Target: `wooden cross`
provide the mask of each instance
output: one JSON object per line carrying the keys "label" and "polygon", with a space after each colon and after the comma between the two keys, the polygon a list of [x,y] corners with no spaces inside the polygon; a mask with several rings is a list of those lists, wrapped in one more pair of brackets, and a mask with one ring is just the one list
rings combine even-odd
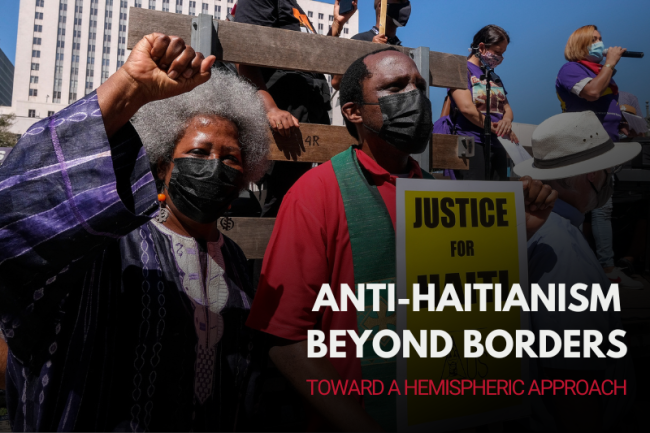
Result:
{"label": "wooden cross", "polygon": [[[156,32],[178,36],[204,55],[214,54],[219,61],[271,68],[317,72],[325,74],[344,74],[350,64],[360,57],[377,50],[377,45],[369,42],[338,38],[213,19],[212,15],[200,14],[198,17],[131,7],[129,17],[127,49],[132,49],[145,35]],[[342,126],[319,125],[302,123],[299,134],[288,139],[272,136],[270,159],[276,161],[298,161],[320,163],[328,161],[335,155],[357,143]],[[426,46],[415,49],[395,45],[396,49],[411,57],[432,87],[467,89],[467,69],[465,56],[430,51]],[[219,225],[220,229],[240,245],[248,259],[262,258],[274,224],[275,219],[233,218],[223,225]],[[469,165],[467,159],[459,156],[465,148],[461,136],[434,134],[428,152],[414,156],[424,170],[429,171],[434,168],[467,170]]]}

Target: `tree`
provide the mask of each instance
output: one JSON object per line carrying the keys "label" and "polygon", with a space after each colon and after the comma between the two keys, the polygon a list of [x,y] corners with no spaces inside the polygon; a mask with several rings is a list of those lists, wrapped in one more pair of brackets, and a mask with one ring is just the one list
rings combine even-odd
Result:
{"label": "tree", "polygon": [[16,134],[9,131],[15,120],[15,114],[0,114],[0,147],[14,147],[19,139]]}

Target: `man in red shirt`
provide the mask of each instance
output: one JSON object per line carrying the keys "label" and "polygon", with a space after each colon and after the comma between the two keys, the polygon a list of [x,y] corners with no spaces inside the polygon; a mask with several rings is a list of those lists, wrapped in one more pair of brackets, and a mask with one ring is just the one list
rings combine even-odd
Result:
{"label": "man in red shirt", "polygon": [[[278,368],[310,402],[320,416],[312,417],[310,428],[361,431],[394,428],[394,421],[380,419],[382,411],[370,411],[367,400],[364,407],[360,396],[311,395],[309,380],[362,380],[362,362],[356,357],[354,342],[346,335],[345,358],[307,358],[307,330],[320,328],[328,336],[330,330],[359,330],[360,324],[356,310],[335,312],[328,307],[316,312],[312,310],[322,284],[329,283],[336,298],[340,301],[340,286],[347,283],[352,289],[355,284],[394,278],[394,232],[396,213],[396,181],[397,177],[416,178],[429,177],[409,155],[422,152],[429,141],[432,128],[431,105],[424,92],[428,84],[419,73],[415,64],[408,56],[390,48],[364,56],[351,65],[341,81],[341,103],[348,131],[359,140],[359,145],[334,157],[331,161],[309,171],[290,189],[281,206],[265,257],[259,286],[247,325],[276,337],[270,355]],[[529,237],[543,224],[552,209],[557,193],[539,182],[523,178],[527,209],[527,228]],[[365,243],[374,245],[374,249],[362,251]],[[386,240],[373,238],[379,232]],[[372,271],[363,273],[362,264]],[[359,222],[371,222],[360,227]],[[394,407],[382,412],[394,412]]]}

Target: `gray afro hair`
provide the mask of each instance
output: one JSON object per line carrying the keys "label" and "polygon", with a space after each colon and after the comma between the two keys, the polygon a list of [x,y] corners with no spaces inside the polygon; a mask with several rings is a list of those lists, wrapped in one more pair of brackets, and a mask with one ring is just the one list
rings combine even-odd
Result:
{"label": "gray afro hair", "polygon": [[262,103],[254,87],[234,73],[217,68],[212,68],[212,74],[209,80],[191,91],[175,97],[149,103],[142,107],[134,117],[132,123],[139,135],[148,155],[152,168],[156,167],[159,162],[171,162],[174,149],[177,143],[181,139],[190,120],[199,115],[213,115],[232,121],[239,130],[239,141],[242,151],[245,184],[259,180],[267,170],[270,141],[268,121]]}

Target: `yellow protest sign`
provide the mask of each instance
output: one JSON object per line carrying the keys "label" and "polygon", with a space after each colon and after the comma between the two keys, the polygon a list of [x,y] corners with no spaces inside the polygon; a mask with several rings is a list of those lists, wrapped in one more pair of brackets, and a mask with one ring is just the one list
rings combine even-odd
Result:
{"label": "yellow protest sign", "polygon": [[[472,380],[479,384],[489,380],[515,381],[527,377],[526,361],[515,357],[514,351],[504,358],[494,358],[486,352],[478,358],[467,357],[464,348],[465,329],[479,331],[482,343],[493,330],[503,330],[514,336],[517,329],[527,329],[527,316],[517,307],[507,312],[495,311],[495,290],[486,291],[486,311],[480,311],[480,296],[465,284],[501,284],[503,304],[513,283],[527,288],[526,243],[525,219],[522,186],[517,182],[436,181],[399,179],[397,183],[397,298],[410,300],[409,307],[398,310],[397,319],[398,332],[407,329],[417,336],[421,330],[443,330],[453,338],[453,348],[447,356],[438,358],[412,356],[398,359],[398,383],[412,383],[424,379],[434,382]],[[512,394],[484,395],[480,391],[466,395],[423,395],[412,392],[398,400],[398,423],[400,429],[417,430],[424,428],[455,429],[484,424],[493,420],[520,417],[525,407],[524,397]],[[428,302],[419,301],[420,311],[413,311],[413,284],[419,284],[422,292],[435,283],[435,302],[436,306],[446,285],[452,284],[465,312],[448,307],[441,311],[428,311]],[[494,338],[494,350],[504,350],[506,339]]]}

